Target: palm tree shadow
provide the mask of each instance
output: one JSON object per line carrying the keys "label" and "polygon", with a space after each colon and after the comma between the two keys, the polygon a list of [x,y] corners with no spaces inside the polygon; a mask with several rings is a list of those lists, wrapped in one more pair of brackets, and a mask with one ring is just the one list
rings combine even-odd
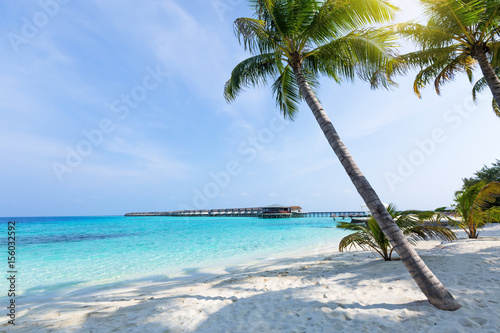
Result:
{"label": "palm tree shadow", "polygon": [[[421,300],[398,303],[398,298],[390,302],[392,295],[377,302],[363,301],[363,293],[353,298],[351,294],[360,291],[368,282],[380,290],[381,296],[386,292],[397,292],[386,289],[399,280],[410,288],[416,289],[401,262],[389,262],[369,256],[364,253],[345,253],[326,257],[314,255],[296,260],[284,259],[268,260],[252,266],[226,268],[227,274],[202,274],[198,269],[190,269],[196,276],[169,278],[159,276],[94,287],[83,288],[51,301],[49,309],[39,306],[34,306],[19,318],[20,323],[34,331],[48,331],[52,320],[42,319],[56,310],[62,314],[85,313],[80,324],[72,330],[78,332],[88,332],[96,328],[134,332],[140,330],[146,331],[219,332],[245,332],[322,331],[319,327],[324,326],[324,331],[345,330],[355,321],[365,322],[370,321],[379,322],[383,313],[388,311],[387,322],[379,328],[387,332],[400,324],[393,314],[410,310],[413,314],[424,317],[437,310],[421,296]],[[424,253],[422,257],[437,274],[443,273],[440,263],[456,259],[452,266],[463,267],[463,276],[456,274],[447,283],[454,292],[463,288],[472,303],[479,301],[485,292],[496,287],[495,281],[481,287],[462,277],[474,271],[475,265],[483,261],[495,261],[498,256],[498,247],[486,247],[475,253],[467,253],[468,260],[438,250]],[[266,279],[275,281],[265,291]],[[324,289],[324,296],[317,291],[329,285],[331,289]],[[490,274],[484,269],[476,275]],[[483,302],[495,301],[485,298]]]}
{"label": "palm tree shadow", "polygon": [[[398,310],[403,311],[409,308],[418,311],[423,315],[432,311],[427,301],[410,302],[405,304],[388,304],[384,303],[365,305],[358,303],[345,303],[332,300],[325,301],[317,300],[311,300],[291,296],[299,290],[285,290],[274,292],[267,292],[263,294],[240,300],[223,308],[198,325],[193,332],[214,332],[218,330],[230,332],[282,332],[295,331],[310,332],[323,331],[342,330],[347,328],[356,320],[379,322],[380,318],[378,312],[385,309],[391,311]],[[388,319],[385,327],[380,327],[386,331],[391,331],[392,320]],[[357,313],[366,312],[359,316],[350,310],[355,309]]]}
{"label": "palm tree shadow", "polygon": [[[388,304],[384,303],[364,305],[357,303],[344,303],[330,300],[326,301],[308,300],[292,296],[301,289],[285,289],[274,292],[268,292],[246,298],[225,297],[219,296],[209,297],[205,295],[184,295],[155,299],[149,302],[124,307],[109,313],[90,313],[81,328],[74,332],[87,332],[92,328],[110,325],[119,329],[124,332],[134,332],[139,329],[146,332],[162,331],[205,332],[286,332],[294,330],[312,332],[318,331],[322,325],[327,332],[333,327],[344,330],[356,320],[377,322],[381,320],[377,313],[382,310],[395,311],[403,311],[410,309],[417,311],[422,315],[431,314],[433,310],[427,301],[416,301],[403,304]],[[192,309],[178,309],[185,312],[183,320],[184,329],[177,326],[178,321],[168,319],[177,314],[170,313],[167,304],[180,301],[191,300],[191,304],[204,301],[213,303],[222,302],[226,303],[219,310],[207,315]],[[145,316],[157,317],[159,315],[166,320],[144,322]],[[389,330],[395,321],[387,319],[386,324],[379,328]],[[352,309],[369,311],[360,317],[352,313]],[[134,323],[137,319],[142,319],[138,326]]]}

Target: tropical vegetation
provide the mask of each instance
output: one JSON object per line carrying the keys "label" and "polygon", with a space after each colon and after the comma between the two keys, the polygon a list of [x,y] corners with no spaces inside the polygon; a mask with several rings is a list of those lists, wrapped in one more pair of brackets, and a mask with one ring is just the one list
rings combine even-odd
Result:
{"label": "tropical vegetation", "polygon": [[500,159],[497,159],[492,165],[491,167],[483,166],[483,168],[475,172],[473,177],[469,178],[463,178],[463,186],[462,191],[469,187],[481,181],[485,181],[487,183],[494,182],[492,181],[500,182]]}
{"label": "tropical vegetation", "polygon": [[356,76],[370,82],[372,87],[387,86],[392,83],[387,74],[395,64],[393,53],[395,35],[386,29],[367,28],[367,25],[384,23],[393,18],[396,9],[384,0],[326,0],[322,1],[308,0],[251,0],[256,12],[253,18],[238,18],[234,25],[238,40],[252,56],[236,65],[224,88],[224,96],[228,102],[234,101],[243,88],[262,85],[272,80],[272,88],[278,107],[286,118],[293,119],[298,110],[299,101],[305,100],[329,143],[365,203],[416,282],[432,304],[441,309],[455,310],[461,307],[420,258],[386,210],[376,193],[362,173],[341,139],[316,96],[316,89],[321,75],[331,78],[337,82],[352,81]]}
{"label": "tropical vegetation", "polygon": [[479,234],[478,229],[491,222],[500,222],[500,207],[491,205],[500,197],[500,182],[493,182],[487,183],[483,180],[463,190],[455,192],[454,202],[455,214],[457,219],[454,224],[465,231],[469,238],[477,238]]}
{"label": "tropical vegetation", "polygon": [[500,80],[498,76],[498,68],[500,64],[500,1],[496,0],[421,0],[427,20],[427,24],[421,24],[413,22],[402,23],[395,26],[397,32],[405,38],[417,44],[418,50],[401,56],[408,68],[417,68],[419,71],[414,81],[414,92],[420,97],[420,89],[432,82],[437,93],[440,94],[440,87],[445,83],[453,80],[458,73],[465,73],[472,83],[473,77],[473,71],[478,64],[484,77],[476,83],[473,92],[474,99],[479,91],[487,86],[493,94],[493,109],[500,118]]}
{"label": "tropical vegetation", "polygon": [[[387,209],[394,221],[413,245],[422,240],[444,240],[451,241],[456,239],[454,232],[447,227],[440,224],[440,221],[445,217],[441,213],[434,211],[426,211],[420,212],[408,210],[404,211],[398,211],[395,205],[391,204]],[[336,227],[354,232],[343,238],[339,244],[339,251],[343,252],[358,247],[364,250],[372,250],[381,255],[384,260],[388,261],[392,260],[393,248],[379,226],[371,216],[364,224],[345,222],[339,222]]]}

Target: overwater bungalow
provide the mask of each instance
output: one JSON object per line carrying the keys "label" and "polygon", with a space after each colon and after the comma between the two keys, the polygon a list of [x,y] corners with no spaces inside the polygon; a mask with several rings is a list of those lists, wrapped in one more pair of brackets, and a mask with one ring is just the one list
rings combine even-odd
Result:
{"label": "overwater bungalow", "polygon": [[258,215],[261,218],[287,218],[292,217],[291,207],[277,204],[276,204],[268,206],[262,208],[262,213]]}

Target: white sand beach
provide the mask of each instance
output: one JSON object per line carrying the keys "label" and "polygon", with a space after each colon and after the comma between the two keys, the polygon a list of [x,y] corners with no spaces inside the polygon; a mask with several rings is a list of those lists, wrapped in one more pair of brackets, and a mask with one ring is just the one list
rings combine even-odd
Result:
{"label": "white sand beach", "polygon": [[269,258],[265,261],[228,268],[223,271],[208,272],[189,278],[160,279],[136,281],[72,291],[51,299],[39,299],[32,301],[20,299],[15,327],[2,325],[0,331],[39,332],[335,332],[500,332],[500,225],[489,225],[480,232],[480,238],[476,240],[465,239],[465,233],[459,233],[460,240],[453,242],[420,242],[417,249],[422,258],[463,307],[455,312],[441,311],[429,304],[400,261],[385,262],[371,252],[357,251],[339,253],[335,245],[286,258]]}

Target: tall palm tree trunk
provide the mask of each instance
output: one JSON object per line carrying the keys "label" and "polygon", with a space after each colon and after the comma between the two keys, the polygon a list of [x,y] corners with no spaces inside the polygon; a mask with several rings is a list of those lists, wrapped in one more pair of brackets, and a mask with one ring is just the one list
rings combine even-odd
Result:
{"label": "tall palm tree trunk", "polygon": [[479,64],[484,77],[489,87],[498,106],[500,106],[500,80],[494,71],[491,65],[488,60],[485,51],[476,52],[475,57]]}
{"label": "tall palm tree trunk", "polygon": [[295,76],[301,93],[307,102],[324,134],[347,173],[375,219],[408,270],[410,274],[421,290],[426,296],[431,304],[440,309],[453,311],[459,309],[461,306],[453,297],[426,265],[413,248],[389,214],[376,193],[360,170],[335,129],[304,77],[300,64],[294,67]]}

